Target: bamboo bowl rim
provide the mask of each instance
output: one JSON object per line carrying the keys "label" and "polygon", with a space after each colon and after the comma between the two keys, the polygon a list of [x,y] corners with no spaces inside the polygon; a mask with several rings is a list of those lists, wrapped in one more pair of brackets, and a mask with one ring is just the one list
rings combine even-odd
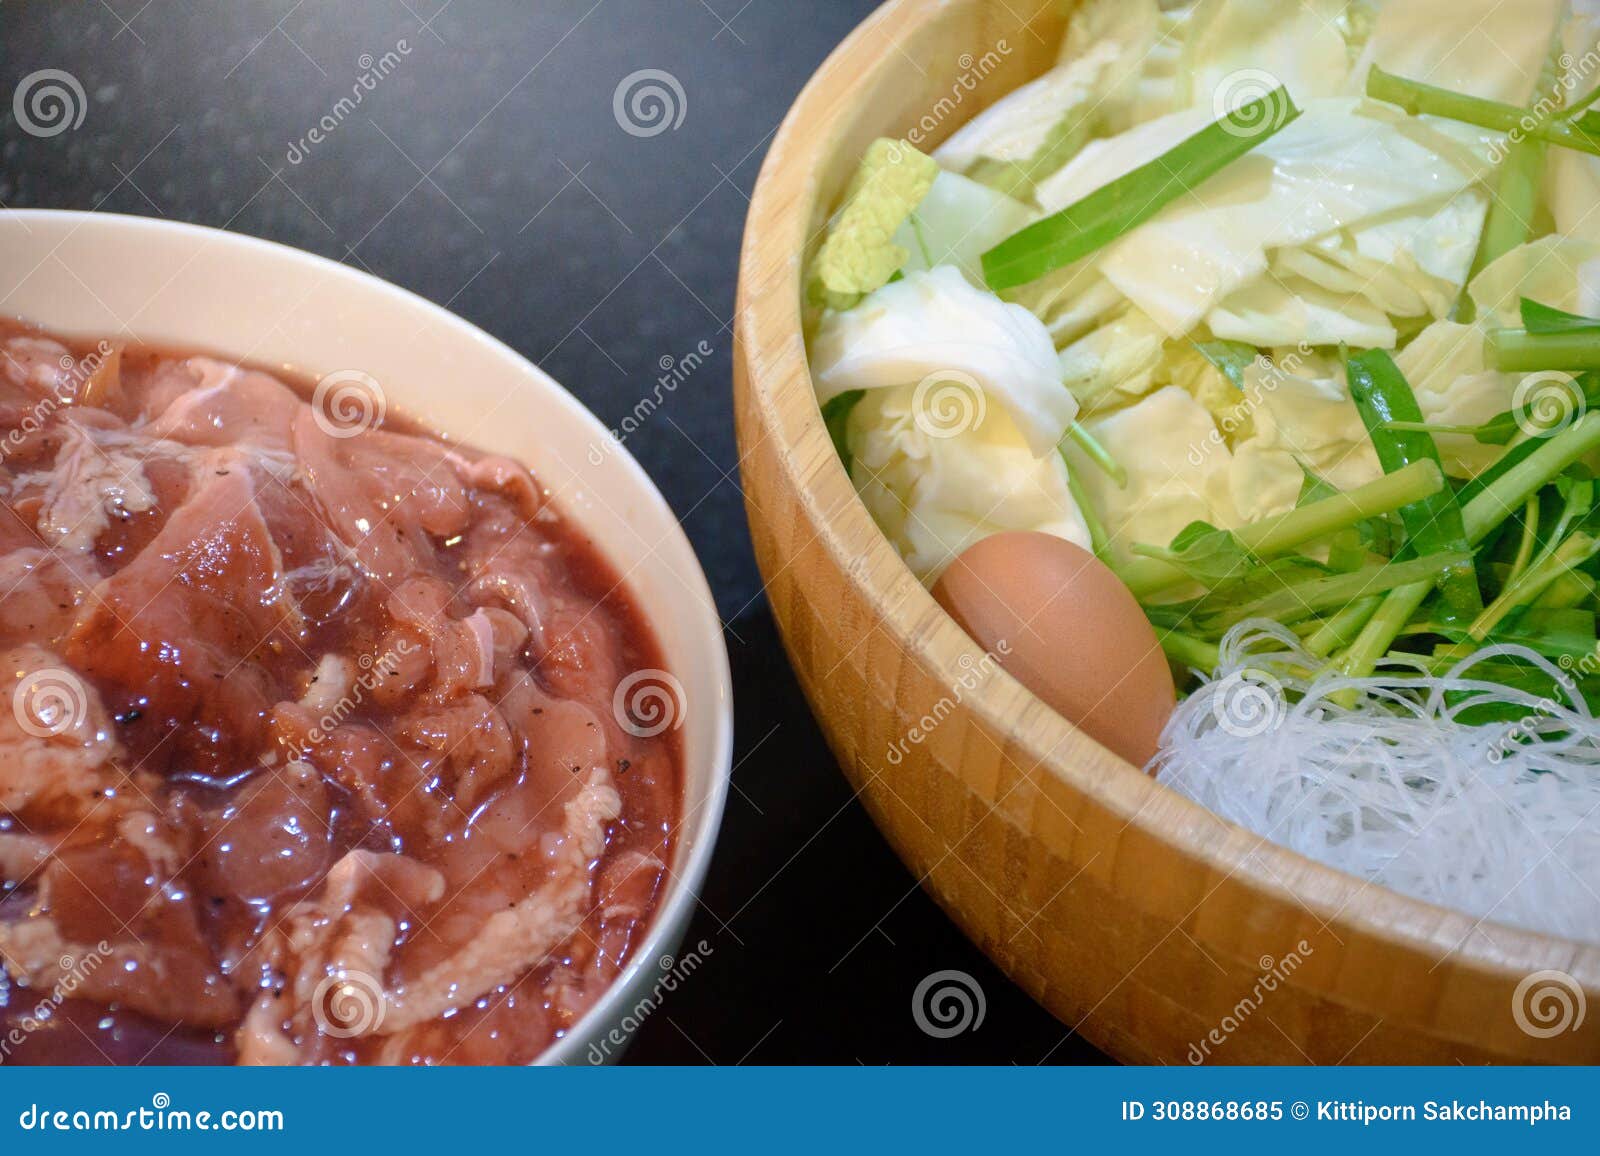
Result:
{"label": "bamboo bowl rim", "polygon": [[[780,437],[788,451],[778,464],[813,524],[827,528],[815,538],[871,609],[897,647],[930,671],[950,672],[975,645],[918,582],[871,518],[838,459],[817,406],[803,337],[800,278],[828,161],[849,127],[861,91],[881,72],[899,40],[952,5],[951,0],[887,0],[836,47],[799,94],[774,136],[751,198],[741,253],[735,333],[752,406],[769,436]],[[1411,897],[1308,858],[1238,825],[1172,790],[1094,742],[1004,672],[1000,671],[961,700],[993,733],[1009,735],[1037,769],[1043,769],[1123,820],[1125,827],[1169,845],[1212,873],[1207,897],[1231,877],[1301,907],[1323,924],[1355,929],[1489,975],[1512,978],[1546,967],[1564,970],[1591,992],[1600,992],[1600,946],[1486,920]],[[741,460],[754,450],[741,444]]]}

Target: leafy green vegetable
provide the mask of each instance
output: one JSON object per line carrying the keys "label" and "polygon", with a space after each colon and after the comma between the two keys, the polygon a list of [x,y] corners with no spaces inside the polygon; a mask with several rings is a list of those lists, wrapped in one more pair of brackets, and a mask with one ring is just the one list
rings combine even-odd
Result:
{"label": "leafy green vegetable", "polygon": [[1548,335],[1562,333],[1600,334],[1600,320],[1580,316],[1522,297],[1520,303],[1521,318],[1525,329],[1531,335]]}
{"label": "leafy green vegetable", "polygon": [[[1420,461],[1347,492],[1337,492],[1327,498],[1287,512],[1247,523],[1231,531],[1242,545],[1261,560],[1279,555],[1303,543],[1320,540],[1349,526],[1395,510],[1411,502],[1422,500],[1444,488],[1443,474],[1435,462]],[[1162,558],[1140,557],[1116,569],[1119,576],[1137,598],[1144,599],[1186,580],[1185,572]]]}
{"label": "leafy green vegetable", "polygon": [[1503,371],[1578,370],[1600,367],[1600,320],[1584,317],[1522,297],[1519,303],[1523,329],[1498,329],[1490,332],[1485,343],[1488,360]]}
{"label": "leafy green vegetable", "polygon": [[813,262],[808,279],[808,296],[813,303],[839,310],[852,308],[862,297],[885,285],[907,260],[909,253],[891,239],[926,196],[938,172],[937,163],[904,141],[881,138],[870,144]]}
{"label": "leafy green vegetable", "polygon": [[1219,529],[1203,521],[1194,521],[1181,530],[1165,548],[1135,543],[1131,548],[1134,553],[1164,561],[1179,570],[1186,576],[1209,587],[1213,587],[1241,578],[1257,563],[1250,551],[1231,532]]}
{"label": "leafy green vegetable", "polygon": [[[1443,467],[1432,435],[1416,430],[1390,429],[1390,422],[1417,423],[1423,416],[1408,383],[1387,351],[1373,350],[1347,359],[1347,372],[1351,393],[1371,437],[1380,464],[1388,474],[1417,461],[1430,461]],[[1408,535],[1407,551],[1416,557],[1444,551],[1467,555],[1446,573],[1441,584],[1447,622],[1459,616],[1471,617],[1483,609],[1460,508],[1453,492],[1446,487],[1424,499],[1401,507],[1398,513]]]}
{"label": "leafy green vegetable", "polygon": [[1456,627],[1429,622],[1413,625],[1407,632],[1435,634],[1467,647],[1474,647],[1483,643],[1523,645],[1547,657],[1578,657],[1591,653],[1596,646],[1596,617],[1593,611],[1574,609],[1548,609],[1530,608],[1496,626],[1481,640]]}
{"label": "leafy green vegetable", "polygon": [[[1591,413],[1549,438],[1528,440],[1513,447],[1496,465],[1456,496],[1469,545],[1477,545],[1498,529],[1510,513],[1589,452],[1600,446],[1600,414]],[[1432,588],[1424,582],[1392,589],[1338,662],[1343,673],[1354,676],[1367,676],[1420,607]]]}
{"label": "leafy green vegetable", "polygon": [[1537,495],[1528,499],[1524,506],[1520,539],[1506,581],[1513,581],[1526,570],[1532,560],[1541,518],[1541,501]]}
{"label": "leafy green vegetable", "polygon": [[1109,541],[1109,536],[1104,526],[1064,450],[1058,446],[1058,452],[1067,474],[1069,492],[1090,534],[1092,552],[1099,558],[1105,558]]}
{"label": "leafy green vegetable", "polygon": [[1242,574],[1231,580],[1220,582],[1196,598],[1177,603],[1165,603],[1146,607],[1146,613],[1153,623],[1173,628],[1186,628],[1211,638],[1219,638],[1226,627],[1219,624],[1223,615],[1238,606],[1252,603],[1298,585],[1318,580],[1333,573],[1328,567],[1304,555],[1294,554],[1265,561],[1255,560]]}
{"label": "leafy green vegetable", "polygon": [[1253,346],[1239,342],[1222,340],[1192,341],[1195,349],[1199,352],[1240,391],[1244,391],[1244,372],[1259,356],[1257,349]]}
{"label": "leafy green vegetable", "polygon": [[1278,590],[1242,602],[1229,597],[1230,604],[1207,624],[1222,631],[1248,617],[1263,617],[1287,624],[1310,616],[1322,610],[1339,609],[1364,598],[1414,583],[1437,581],[1462,566],[1471,566],[1471,553],[1462,550],[1435,552],[1423,557],[1365,566],[1355,572],[1317,576],[1281,585]]}
{"label": "leafy green vegetable", "polygon": [[[1547,438],[1531,439],[1512,448],[1502,460],[1457,495],[1469,542],[1475,545],[1483,540],[1529,497],[1566,471],[1587,454],[1600,447],[1600,413],[1588,413],[1568,428]],[[1532,446],[1531,452],[1518,453],[1525,446]]]}
{"label": "leafy green vegetable", "polygon": [[1213,643],[1176,630],[1168,630],[1161,633],[1159,641],[1164,652],[1172,662],[1208,673],[1216,669],[1220,662],[1219,648]]}
{"label": "leafy green vegetable", "polygon": [[[1348,492],[1334,491],[1328,496],[1288,512],[1248,523],[1231,532],[1235,540],[1259,560],[1274,557],[1304,542],[1315,541],[1439,491],[1444,486],[1442,474],[1433,462],[1420,462]],[[1119,574],[1137,597],[1146,597],[1185,580],[1185,571],[1163,558],[1147,557],[1125,565]]]}
{"label": "leafy green vegetable", "polygon": [[865,394],[865,390],[857,389],[841,392],[822,405],[821,412],[830,437],[848,476],[852,471],[852,459],[847,440],[847,428],[849,416],[856,405]]}
{"label": "leafy green vegetable", "polygon": [[1561,512],[1542,549],[1532,560],[1526,558],[1526,538],[1504,586],[1496,598],[1470,625],[1468,632],[1474,640],[1483,640],[1508,616],[1537,600],[1551,585],[1600,552],[1600,541],[1574,528],[1586,520],[1595,507],[1596,487],[1592,478],[1561,475],[1547,491],[1554,490],[1562,504]]}
{"label": "leafy green vegetable", "polygon": [[1583,97],[1575,101],[1557,115],[1564,119],[1572,119],[1584,115],[1586,110],[1598,100],[1600,100],[1600,86],[1597,86]]}
{"label": "leafy green vegetable", "polygon": [[[1390,514],[1381,514],[1357,522],[1348,528],[1337,532],[1330,540],[1330,565],[1337,569],[1351,569],[1355,567],[1342,564],[1335,557],[1341,553],[1358,554],[1357,563],[1365,561],[1365,553],[1373,553],[1392,558],[1403,543],[1402,529]],[[1304,479],[1296,508],[1301,508],[1330,497],[1337,496],[1341,491],[1316,475],[1302,464]]]}
{"label": "leafy green vegetable", "polygon": [[1089,255],[1154,216],[1157,212],[1275,134],[1301,114],[1286,89],[1281,87],[1228,113],[1153,160],[1116,179],[1073,204],[1025,228],[986,252],[982,259],[985,279],[991,289],[1000,290],[1025,284]]}
{"label": "leafy green vegetable", "polygon": [[1539,439],[1529,439],[1511,446],[1503,456],[1457,491],[1457,503],[1464,507],[1519,464],[1539,449],[1542,443]]}
{"label": "leafy green vegetable", "polygon": [[1381,596],[1373,595],[1353,601],[1325,620],[1305,640],[1306,649],[1312,654],[1324,658],[1340,647],[1349,645],[1355,639],[1383,601]]}

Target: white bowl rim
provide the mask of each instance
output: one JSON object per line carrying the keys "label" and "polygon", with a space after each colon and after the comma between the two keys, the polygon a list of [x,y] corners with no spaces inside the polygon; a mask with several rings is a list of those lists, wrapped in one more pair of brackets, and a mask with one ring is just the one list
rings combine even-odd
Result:
{"label": "white bowl rim", "polygon": [[[615,1021],[656,973],[662,958],[675,951],[693,913],[715,848],[731,781],[734,732],[731,677],[724,633],[704,571],[677,517],[649,475],[624,446],[613,445],[609,454],[610,468],[622,471],[670,540],[688,554],[701,603],[709,612],[703,641],[709,676],[715,685],[715,723],[707,756],[711,780],[704,803],[689,830],[681,819],[675,842],[684,859],[655,907],[646,934],[601,997],[535,1059],[538,1064],[580,1063],[582,1049]],[[612,438],[601,421],[549,373],[499,339],[464,318],[414,292],[372,274],[289,245],[237,231],[178,221],[99,211],[10,207],[0,210],[0,223],[11,220],[69,227],[68,237],[83,228],[141,231],[153,237],[178,237],[253,252],[313,270],[386,299],[386,307],[413,310],[437,323],[450,340],[476,343],[514,362],[549,400],[592,429],[596,438]],[[684,759],[680,812],[686,805],[688,781],[693,772]],[[200,336],[192,347],[223,353]],[[38,322],[50,330],[48,318]]]}

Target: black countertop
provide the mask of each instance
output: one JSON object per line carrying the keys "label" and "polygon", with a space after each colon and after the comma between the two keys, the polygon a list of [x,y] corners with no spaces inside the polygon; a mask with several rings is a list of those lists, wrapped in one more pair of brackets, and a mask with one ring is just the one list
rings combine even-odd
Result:
{"label": "black countertop", "polygon": [[[543,366],[613,427],[652,389],[662,366],[708,344],[713,354],[626,443],[664,491],[699,553],[727,628],[737,700],[737,770],[721,840],[688,942],[707,941],[706,962],[646,1020],[628,1059],[647,1062],[1029,1063],[1099,1061],[1098,1053],[1030,1001],[965,940],[894,857],[848,790],[787,667],[748,544],[730,410],[730,347],[736,264],[747,199],[771,136],[796,93],[827,52],[874,6],[871,0],[520,0],[281,0],[198,4],[169,0],[9,1],[0,7],[0,205],[101,210],[191,221],[285,242],[364,269],[451,308]],[[984,995],[982,1025],[946,1039],[924,1034],[912,1016],[912,994],[924,977],[947,968],[970,973]],[[23,132],[12,105],[20,81],[44,68],[66,71],[84,90],[83,123],[46,139]],[[614,106],[621,83],[644,69],[634,86],[655,84],[674,105],[670,125],[652,122],[647,96],[630,134]]]}

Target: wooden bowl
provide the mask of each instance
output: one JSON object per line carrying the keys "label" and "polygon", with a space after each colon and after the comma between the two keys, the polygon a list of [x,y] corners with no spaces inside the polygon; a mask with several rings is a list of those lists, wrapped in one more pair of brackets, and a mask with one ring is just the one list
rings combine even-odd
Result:
{"label": "wooden bowl", "polygon": [[979,108],[1052,64],[1062,25],[1058,0],[893,0],[854,31],[805,88],[776,136],[757,185],[744,238],[736,329],[736,416],[747,508],[759,564],[794,668],[845,772],[892,845],[944,908],[1009,975],[1064,1022],[1119,1059],[1146,1062],[1563,1062],[1600,1060],[1600,1015],[1581,1017],[1583,1002],[1600,998],[1600,948],[1501,926],[1412,900],[1277,847],[1169,791],[1080,733],[1001,672],[966,688],[979,651],[912,576],[861,505],[830,443],[813,394],[801,329],[801,268],[865,146],[877,135],[903,136],[928,149]]}

